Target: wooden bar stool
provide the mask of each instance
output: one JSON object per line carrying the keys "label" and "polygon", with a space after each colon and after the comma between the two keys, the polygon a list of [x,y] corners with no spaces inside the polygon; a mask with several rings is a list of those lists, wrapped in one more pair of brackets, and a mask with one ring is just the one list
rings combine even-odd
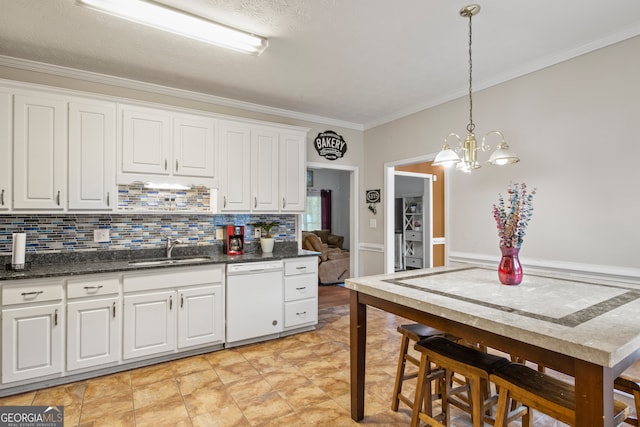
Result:
{"label": "wooden bar stool", "polygon": [[[404,381],[418,377],[418,368],[420,364],[419,360],[408,353],[409,346],[412,341],[416,343],[422,339],[429,337],[441,336],[445,336],[445,332],[417,323],[413,324],[401,325],[396,329],[402,336],[396,376],[393,394],[392,406],[391,407],[393,411],[398,411],[400,400],[412,409],[414,405],[414,396],[410,398],[402,394],[402,389]],[[430,381],[434,380],[443,375],[442,371],[439,372],[434,370],[430,374]],[[433,398],[431,394],[424,401],[430,414]],[[406,367],[407,361],[416,367],[415,371],[408,373],[406,371]]]}
{"label": "wooden bar stool", "polygon": [[[415,349],[421,352],[421,357],[415,401],[412,416],[411,426],[417,426],[420,420],[425,421],[428,425],[440,427],[450,425],[450,403],[461,407],[471,414],[474,427],[483,427],[487,409],[492,407],[497,400],[497,396],[488,396],[486,391],[490,374],[497,368],[510,364],[510,361],[502,357],[494,355],[439,337],[422,339],[415,345]],[[434,416],[421,410],[419,402],[424,399],[424,380],[432,363],[445,370],[445,376],[442,382],[441,390],[442,398],[442,415]],[[453,399],[455,394],[451,388],[454,374],[462,375],[470,385],[464,390],[470,390],[468,402],[466,406],[459,401],[454,403]],[[490,423],[494,420],[489,418]]]}
{"label": "wooden bar stool", "polygon": [[[575,386],[521,364],[513,363],[496,369],[489,378],[499,390],[499,396],[495,427],[506,427],[510,420],[506,419],[509,398],[516,401],[528,408],[522,415],[522,426],[533,427],[533,410],[537,410],[557,420],[575,427]],[[616,425],[622,423],[629,413],[629,408],[622,402],[614,399],[614,421]]]}
{"label": "wooden bar stool", "polygon": [[633,396],[636,413],[635,417],[629,416],[624,420],[625,423],[636,426],[639,426],[638,416],[640,418],[640,382],[638,378],[635,378],[627,374],[623,374],[614,380],[614,387],[615,389],[629,394]]}

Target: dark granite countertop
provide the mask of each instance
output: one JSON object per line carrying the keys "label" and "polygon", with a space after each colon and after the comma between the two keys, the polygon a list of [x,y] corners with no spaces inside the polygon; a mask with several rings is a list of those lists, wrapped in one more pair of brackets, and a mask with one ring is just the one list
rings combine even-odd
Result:
{"label": "dark granite countertop", "polygon": [[242,255],[227,255],[223,253],[221,245],[194,246],[175,247],[172,258],[177,259],[192,257],[207,257],[205,260],[176,264],[154,265],[131,265],[129,261],[164,258],[165,254],[164,249],[154,249],[74,252],[70,253],[28,254],[25,261],[31,265],[28,270],[16,272],[6,270],[6,266],[11,264],[11,256],[0,256],[2,268],[0,272],[0,280],[29,279],[102,273],[136,271],[154,269],[221,264],[275,260],[308,256],[318,256],[317,252],[298,249],[296,242],[276,244],[273,254],[263,254],[257,246],[249,247],[247,252]]}

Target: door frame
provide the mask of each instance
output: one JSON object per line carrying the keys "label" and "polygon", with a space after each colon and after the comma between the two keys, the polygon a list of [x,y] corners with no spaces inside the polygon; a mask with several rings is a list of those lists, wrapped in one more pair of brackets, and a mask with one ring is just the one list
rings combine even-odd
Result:
{"label": "door frame", "polygon": [[[384,195],[384,274],[394,273],[395,268],[394,263],[394,224],[395,176],[395,168],[399,166],[403,166],[433,161],[437,153],[430,153],[425,155],[404,159],[384,163],[384,186],[387,190]],[[444,186],[445,200],[444,207],[445,229],[445,238],[450,235],[449,230],[449,181],[449,171],[445,168],[445,181]],[[445,265],[449,264],[448,263],[449,246],[445,243]]]}
{"label": "door frame", "polygon": [[[317,162],[306,162],[306,169],[324,169],[345,171],[349,172],[349,178],[350,182],[349,189],[349,237],[350,245],[349,249],[350,253],[350,277],[359,277],[359,251],[356,249],[359,248],[359,208],[357,194],[359,194],[359,169],[357,166],[341,165],[335,165],[327,163]],[[297,231],[299,244],[301,245],[301,228],[302,222],[299,214]]]}

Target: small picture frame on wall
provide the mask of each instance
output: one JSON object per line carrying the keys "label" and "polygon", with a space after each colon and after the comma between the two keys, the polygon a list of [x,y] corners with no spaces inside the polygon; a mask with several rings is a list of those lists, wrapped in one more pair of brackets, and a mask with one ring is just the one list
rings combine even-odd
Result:
{"label": "small picture frame on wall", "polygon": [[314,183],[314,174],[312,170],[307,170],[307,172],[306,183],[307,187],[313,187]]}

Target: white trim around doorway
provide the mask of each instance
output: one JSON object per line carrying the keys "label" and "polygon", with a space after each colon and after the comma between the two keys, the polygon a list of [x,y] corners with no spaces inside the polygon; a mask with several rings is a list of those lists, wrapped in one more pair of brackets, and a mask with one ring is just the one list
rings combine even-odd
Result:
{"label": "white trim around doorway", "polygon": [[[431,153],[426,155],[384,163],[384,186],[386,190],[383,192],[384,196],[384,263],[384,273],[387,274],[393,273],[395,269],[393,252],[390,248],[394,248],[394,224],[392,220],[393,215],[395,192],[395,167],[402,166],[433,161],[437,153]],[[444,208],[445,220],[445,236],[449,236],[449,223],[448,219],[449,205],[449,181],[448,177],[449,171],[445,170],[445,204]],[[448,245],[445,245],[445,265],[448,264]]]}
{"label": "white trim around doorway", "polygon": [[[350,203],[349,212],[350,266],[350,273],[351,277],[359,277],[359,232],[359,208],[357,195],[359,194],[359,168],[355,166],[341,165],[333,165],[328,163],[314,162],[307,162],[306,167],[313,169],[323,169],[347,171],[350,172]],[[301,241],[301,230],[298,226],[298,241]]]}

